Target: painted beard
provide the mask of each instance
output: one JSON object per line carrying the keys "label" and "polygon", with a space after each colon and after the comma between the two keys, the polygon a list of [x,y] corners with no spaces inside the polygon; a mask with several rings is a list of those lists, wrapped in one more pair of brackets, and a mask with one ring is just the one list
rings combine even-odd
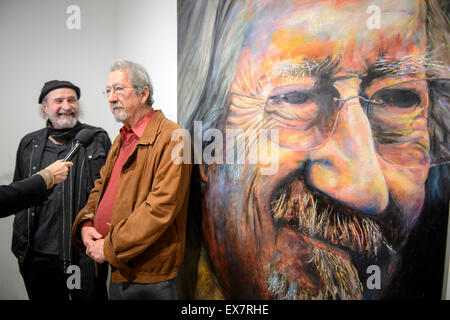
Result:
{"label": "painted beard", "polygon": [[274,299],[327,299],[356,300],[375,296],[382,291],[366,294],[364,285],[367,275],[367,266],[376,265],[380,267],[385,287],[395,271],[394,262],[397,262],[397,253],[384,237],[379,224],[373,219],[338,204],[324,195],[308,189],[303,181],[295,179],[283,184],[274,191],[270,202],[271,211],[276,231],[276,250],[270,262],[263,265],[266,289]]}
{"label": "painted beard", "polygon": [[[277,182],[274,187],[266,188],[267,181],[258,174],[258,170],[254,167],[221,166],[216,168],[209,174],[208,185],[204,188],[203,230],[204,244],[225,296],[230,299],[371,299],[382,297],[389,288],[400,260],[399,251],[406,241],[408,232],[393,226],[401,226],[400,212],[391,201],[379,218],[365,216],[361,213],[343,205],[308,186],[300,174],[292,174]],[[369,266],[379,266],[381,289],[369,289],[367,285]],[[236,188],[240,188],[241,192],[236,192]]]}
{"label": "painted beard", "polygon": [[76,111],[73,109],[68,110],[70,111],[59,111],[55,114],[47,114],[48,117],[52,124],[56,124],[59,128],[63,129],[67,129],[72,128],[77,124],[78,118]]}
{"label": "painted beard", "polygon": [[[123,106],[117,103],[112,103],[111,106],[112,112],[117,122],[122,122],[128,118],[128,115],[125,110]],[[117,110],[122,110],[122,112],[121,114],[117,114],[116,111]]]}

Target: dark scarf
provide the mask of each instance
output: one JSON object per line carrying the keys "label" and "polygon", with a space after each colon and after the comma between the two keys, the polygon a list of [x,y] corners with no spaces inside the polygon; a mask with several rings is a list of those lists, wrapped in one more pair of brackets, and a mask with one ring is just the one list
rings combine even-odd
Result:
{"label": "dark scarf", "polygon": [[50,136],[57,141],[63,143],[70,140],[74,138],[79,131],[84,127],[82,125],[78,120],[76,124],[73,128],[62,129],[58,129],[54,128],[53,127],[51,123],[50,120],[47,120],[47,125],[48,135]]}

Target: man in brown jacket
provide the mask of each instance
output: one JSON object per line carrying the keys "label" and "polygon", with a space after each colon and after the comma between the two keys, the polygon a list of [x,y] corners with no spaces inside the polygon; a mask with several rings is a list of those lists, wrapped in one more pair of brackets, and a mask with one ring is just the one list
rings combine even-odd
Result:
{"label": "man in brown jacket", "polygon": [[171,139],[173,130],[181,129],[179,125],[165,118],[161,110],[153,110],[153,91],[149,76],[143,67],[133,62],[121,60],[112,64],[105,91],[111,110],[116,120],[124,124],[114,142],[86,205],[79,213],[73,225],[73,240],[76,245],[86,250],[87,255],[100,264],[107,261],[111,268],[110,299],[177,299],[176,279],[181,266],[184,254],[188,198],[191,172],[191,163],[175,164],[171,157],[172,151],[178,142]]}

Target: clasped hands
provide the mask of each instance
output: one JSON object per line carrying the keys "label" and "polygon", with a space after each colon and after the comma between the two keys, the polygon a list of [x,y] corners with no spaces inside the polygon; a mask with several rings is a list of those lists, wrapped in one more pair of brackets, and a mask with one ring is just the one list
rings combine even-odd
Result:
{"label": "clasped hands", "polygon": [[105,262],[104,252],[103,249],[104,239],[102,235],[93,227],[89,226],[84,226],[81,230],[81,236],[84,244],[86,248],[86,254],[97,263],[101,263]]}

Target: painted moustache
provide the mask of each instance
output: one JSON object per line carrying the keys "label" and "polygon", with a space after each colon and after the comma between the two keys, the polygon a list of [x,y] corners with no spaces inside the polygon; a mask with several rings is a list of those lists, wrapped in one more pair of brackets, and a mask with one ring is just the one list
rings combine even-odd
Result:
{"label": "painted moustache", "polygon": [[[278,230],[286,229],[282,233],[293,232],[298,235],[300,241],[297,245],[304,248],[302,256],[306,258],[306,264],[312,267],[301,279],[312,279],[308,274],[312,271],[319,279],[320,287],[315,294],[312,289],[313,284],[306,289],[300,284],[302,280],[292,274],[292,269],[300,266],[286,266],[286,258],[281,258],[277,252],[272,261],[264,267],[266,276],[266,288],[275,299],[361,299],[364,290],[356,268],[351,261],[351,257],[358,256],[370,259],[376,259],[380,252],[392,254],[396,254],[384,237],[377,223],[372,219],[361,215],[348,208],[336,206],[322,197],[313,195],[301,181],[294,181],[277,190],[271,201],[271,213]],[[294,250],[288,256],[300,254]]]}

